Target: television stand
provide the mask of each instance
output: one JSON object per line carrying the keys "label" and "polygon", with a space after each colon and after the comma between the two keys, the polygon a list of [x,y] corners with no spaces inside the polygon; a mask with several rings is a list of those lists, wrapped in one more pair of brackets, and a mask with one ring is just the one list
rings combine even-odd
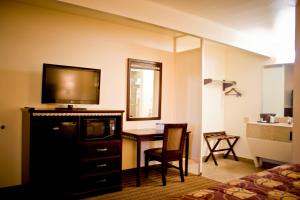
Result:
{"label": "television stand", "polygon": [[[79,111],[44,109],[24,108],[22,111],[22,184],[31,184],[33,191],[33,195],[38,194],[47,194],[50,199],[82,199],[89,196],[116,191],[122,190],[122,138],[121,138],[123,118],[123,111],[119,110],[97,110]],[[3,196],[0,190],[0,198]]]}
{"label": "television stand", "polygon": [[80,111],[87,110],[87,108],[74,108],[74,106],[73,105],[69,105],[66,107],[56,107],[55,110],[68,111]]}

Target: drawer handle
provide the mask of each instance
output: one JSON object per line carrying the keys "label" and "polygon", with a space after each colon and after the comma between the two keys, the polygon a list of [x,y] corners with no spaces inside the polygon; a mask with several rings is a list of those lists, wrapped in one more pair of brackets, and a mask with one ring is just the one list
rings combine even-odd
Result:
{"label": "drawer handle", "polygon": [[103,163],[105,164],[100,164],[96,165],[96,169],[97,168],[107,167],[107,164]]}
{"label": "drawer handle", "polygon": [[107,181],[107,179],[100,179],[102,180],[97,180],[96,182],[97,184],[102,183],[106,183]]}
{"label": "drawer handle", "polygon": [[52,130],[57,131],[61,128],[58,127],[53,127]]}
{"label": "drawer handle", "polygon": [[154,136],[153,139],[158,140],[162,140],[163,138],[163,136]]}
{"label": "drawer handle", "polygon": [[109,149],[105,148],[100,148],[102,149],[96,149],[97,152],[105,152]]}

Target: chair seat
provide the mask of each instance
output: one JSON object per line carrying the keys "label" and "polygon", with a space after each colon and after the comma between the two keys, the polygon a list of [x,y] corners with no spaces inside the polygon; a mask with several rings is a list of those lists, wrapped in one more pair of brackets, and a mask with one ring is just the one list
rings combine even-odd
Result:
{"label": "chair seat", "polygon": [[149,149],[145,150],[145,154],[147,154],[151,156],[152,155],[157,156],[161,156],[162,152],[162,148],[151,148],[153,149]]}
{"label": "chair seat", "polygon": [[[162,148],[153,148],[151,149],[145,150],[145,154],[147,154],[151,159],[151,157],[160,158],[162,157]],[[166,162],[167,161],[172,161],[178,159],[178,158],[181,154],[180,155],[180,151],[175,150],[173,151],[168,151],[165,155]]]}

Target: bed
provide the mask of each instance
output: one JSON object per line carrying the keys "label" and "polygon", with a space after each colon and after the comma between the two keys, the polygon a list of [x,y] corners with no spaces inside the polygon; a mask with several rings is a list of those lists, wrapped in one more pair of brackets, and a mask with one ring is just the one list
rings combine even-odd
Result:
{"label": "bed", "polygon": [[253,174],[243,177],[237,180],[232,180],[225,184],[220,184],[210,188],[206,189],[202,189],[191,193],[176,197],[172,198],[174,200],[192,200],[205,199],[232,200],[247,199],[251,200],[270,199],[278,199],[289,200],[300,199],[300,164],[286,164],[274,168]]}

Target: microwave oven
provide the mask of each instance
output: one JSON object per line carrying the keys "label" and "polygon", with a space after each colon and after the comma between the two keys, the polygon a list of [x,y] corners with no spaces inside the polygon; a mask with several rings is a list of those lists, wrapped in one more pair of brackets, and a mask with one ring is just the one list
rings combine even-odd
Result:
{"label": "microwave oven", "polygon": [[82,126],[81,126],[83,130],[81,132],[81,140],[96,140],[101,139],[99,140],[111,139],[115,137],[116,135],[116,118],[110,117],[112,118],[107,117],[109,118],[86,118],[82,120]]}

